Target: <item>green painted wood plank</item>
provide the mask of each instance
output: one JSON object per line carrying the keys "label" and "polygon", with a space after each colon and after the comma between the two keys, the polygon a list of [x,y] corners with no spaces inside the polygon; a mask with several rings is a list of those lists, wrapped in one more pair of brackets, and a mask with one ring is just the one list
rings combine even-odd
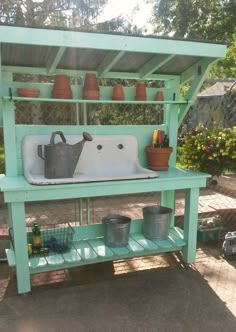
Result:
{"label": "green painted wood plank", "polygon": [[65,47],[58,47],[60,48],[56,50],[56,52],[51,50],[51,53],[49,55],[48,60],[46,65],[48,73],[49,74],[53,73],[54,72],[62,57],[66,49]]}
{"label": "green painted wood plank", "polygon": [[77,262],[81,261],[82,258],[81,257],[79,254],[79,252],[75,249],[77,248],[73,248],[68,252],[62,254],[62,255],[64,259],[64,261],[68,263]]}
{"label": "green painted wood plank", "polygon": [[113,248],[110,248],[115,255],[120,256],[126,255],[130,252],[127,247],[123,247],[115,248],[111,247]]}
{"label": "green painted wood plank", "polygon": [[183,240],[184,238],[183,231],[184,230],[178,227],[175,227],[171,229],[171,233],[173,234],[179,238]]}
{"label": "green painted wood plank", "polygon": [[171,229],[170,232],[169,236],[169,240],[173,241],[174,244],[178,246],[184,246],[186,245],[186,241],[183,240],[183,235],[174,228],[175,229]]}
{"label": "green painted wood plank", "polygon": [[88,240],[89,245],[91,246],[98,256],[103,257],[109,257],[113,256],[113,252],[112,251],[109,247],[104,244],[104,240],[102,239],[90,239],[92,240]]}
{"label": "green painted wood plank", "polygon": [[[2,66],[3,71],[9,73],[27,74],[34,75],[48,75],[48,72],[46,68],[36,67],[30,67],[26,66],[22,67],[16,66]],[[140,80],[140,76],[139,73],[122,72],[118,72],[110,71],[104,74],[103,73],[103,78],[112,79],[114,80],[119,79],[127,79]],[[70,76],[74,78],[80,78],[85,76],[88,71],[86,70],[79,70],[73,69],[75,70],[63,69],[56,69],[54,73],[59,75],[62,74]],[[146,80],[156,81],[157,80],[168,81],[174,79],[178,77],[178,75],[157,74],[153,74],[148,77],[146,77]],[[96,75],[96,71],[90,71],[91,73],[95,73]]]}
{"label": "green painted wood plank", "polygon": [[197,204],[199,197],[199,188],[192,188],[190,189],[186,189],[185,194],[185,202],[184,225],[184,239],[187,243],[187,244],[183,249],[183,260],[187,263],[193,263],[195,260],[196,253],[197,237],[197,233],[198,211],[198,204]]}
{"label": "green painted wood plank", "polygon": [[29,264],[29,260],[27,248],[27,238],[26,234],[25,215],[25,207],[23,202],[19,202],[17,203],[12,203],[8,205],[10,212],[11,219],[13,228],[14,248],[15,252],[16,267],[17,283],[18,293],[24,293],[29,292],[31,289],[30,279]]}
{"label": "green painted wood plank", "polygon": [[11,176],[16,176],[18,175],[17,166],[17,161],[16,142],[15,121],[14,103],[11,101],[5,101],[3,105],[3,113],[4,139],[5,159],[6,171],[6,175]]}
{"label": "green painted wood plank", "polygon": [[1,189],[4,193],[5,202],[34,201],[41,201],[59,199],[79,198],[90,197],[92,192],[93,197],[124,194],[139,193],[179,189],[185,189],[189,187],[196,188],[205,186],[208,175],[197,175],[177,177],[172,177],[166,172],[162,172],[167,174],[166,179],[163,174],[159,174],[159,178],[155,179],[148,179],[112,181],[88,183],[83,183],[60,185],[41,186],[31,185],[30,186],[23,176],[15,178],[7,177],[4,179],[0,180],[0,185]]}
{"label": "green painted wood plank", "polygon": [[144,238],[143,234],[135,233],[130,235],[132,236],[131,237],[139,244],[145,249],[148,250],[154,250],[158,248],[158,245],[151,240]]}
{"label": "green painted wood plank", "polygon": [[[197,71],[193,65],[193,68],[194,78],[192,83],[186,95],[186,99],[190,101],[195,99],[203,83],[214,63],[209,59],[203,59],[199,64],[200,70],[200,74],[198,74],[198,68]],[[191,105],[190,104],[188,105],[184,105],[180,106],[180,107],[178,118],[178,126],[180,126],[184,119]],[[186,81],[186,75],[183,74],[183,77],[181,77],[181,81]],[[190,77],[189,79],[191,79],[191,74]]]}
{"label": "green painted wood plank", "polygon": [[171,241],[165,240],[152,240],[157,246],[163,249],[169,249],[173,248],[173,243],[169,242]]}
{"label": "green painted wood plank", "polygon": [[104,225],[101,223],[97,223],[95,224],[90,224],[75,226],[73,227],[74,231],[75,231],[73,240],[74,242],[89,239],[103,237],[104,235]]}
{"label": "green painted wood plank", "polygon": [[129,236],[129,239],[127,247],[128,250],[133,253],[138,253],[144,251],[144,247],[139,244],[138,242],[133,239],[133,237]]}
{"label": "green painted wood plank", "polygon": [[54,253],[50,253],[49,255],[45,256],[45,258],[48,264],[51,265],[61,265],[65,262],[63,257],[62,254]]}
{"label": "green painted wood plank", "polygon": [[69,31],[46,29],[37,29],[21,27],[5,26],[0,26],[0,43],[13,43],[29,45],[42,45],[50,47],[57,46],[84,48],[96,49],[113,51],[140,52],[157,53],[168,54],[211,57],[216,58],[225,56],[226,50],[226,45],[191,41],[177,40],[168,39],[153,37],[132,36],[98,33],[92,33],[73,31]]}
{"label": "green painted wood plank", "polygon": [[83,260],[93,260],[97,258],[97,254],[96,253],[91,247],[87,241],[76,241],[72,243],[74,244],[73,245],[76,249]]}
{"label": "green painted wood plank", "polygon": [[169,242],[173,243],[173,245],[178,246],[183,246],[187,244],[182,240],[176,237],[170,233],[168,237]]}
{"label": "green painted wood plank", "polygon": [[31,257],[29,260],[29,267],[33,269],[42,267],[47,265],[47,259],[46,261],[45,257],[40,257],[34,256],[36,257]]}
{"label": "green painted wood plank", "polygon": [[140,77],[142,79],[144,79],[149,76],[155,71],[156,71],[176,56],[172,55],[164,56],[160,57],[160,55],[157,55],[153,57],[141,67],[139,71]]}
{"label": "green painted wood plank", "polygon": [[97,69],[97,72],[99,77],[103,77],[103,74],[104,76],[106,72],[110,71],[111,68],[124,56],[125,52],[121,51],[122,52],[117,52],[113,51],[115,52],[108,52],[107,54]]}
{"label": "green painted wood plank", "polygon": [[7,249],[5,250],[8,263],[9,267],[15,267],[16,265],[15,254],[13,249]]}

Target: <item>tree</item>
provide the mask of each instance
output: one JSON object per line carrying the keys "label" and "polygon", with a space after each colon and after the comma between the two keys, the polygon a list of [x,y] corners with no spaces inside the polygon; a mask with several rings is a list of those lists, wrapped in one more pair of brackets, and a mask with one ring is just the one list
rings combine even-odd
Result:
{"label": "tree", "polygon": [[107,0],[35,0],[1,0],[0,7],[0,22],[3,23],[16,25],[35,26],[42,26],[46,25],[72,27],[89,26],[96,22],[97,17],[107,2]]}
{"label": "tree", "polygon": [[233,33],[236,32],[235,27],[235,23],[236,5],[234,0],[208,0],[206,5],[206,0],[148,0],[153,2],[153,23],[155,32],[159,32],[165,35],[173,35],[174,37],[215,40],[230,40]]}
{"label": "tree", "polygon": [[235,77],[236,59],[236,27],[235,23],[236,11],[236,4],[235,0],[207,0],[207,4],[205,0],[147,0],[153,2],[153,16],[152,20],[155,32],[178,38],[201,39],[212,41],[222,41],[228,44],[228,51],[225,59],[219,62],[212,70],[211,75],[219,77]]}

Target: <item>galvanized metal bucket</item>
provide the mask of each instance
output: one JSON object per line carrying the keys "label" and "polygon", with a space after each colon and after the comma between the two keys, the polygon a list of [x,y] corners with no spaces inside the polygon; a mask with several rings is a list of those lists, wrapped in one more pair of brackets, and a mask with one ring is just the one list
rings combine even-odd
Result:
{"label": "galvanized metal bucket", "polygon": [[102,219],[102,221],[105,227],[104,236],[104,240],[106,245],[110,247],[123,247],[127,246],[129,237],[130,225],[131,220],[129,217],[120,215],[108,215]]}
{"label": "galvanized metal bucket", "polygon": [[166,208],[168,207],[153,205],[155,206],[148,206],[143,208],[143,233],[145,238],[159,240],[165,240],[168,238],[171,218],[172,210],[171,208]]}

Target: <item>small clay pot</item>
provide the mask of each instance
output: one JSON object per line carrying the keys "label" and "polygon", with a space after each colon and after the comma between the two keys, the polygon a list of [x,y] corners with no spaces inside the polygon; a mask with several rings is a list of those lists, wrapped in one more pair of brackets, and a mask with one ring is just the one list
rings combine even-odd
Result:
{"label": "small clay pot", "polygon": [[164,99],[164,95],[162,91],[157,91],[155,98],[156,101],[163,101]]}
{"label": "small clay pot", "polygon": [[113,89],[112,99],[115,100],[124,100],[124,93],[123,86],[119,84],[116,84]]}
{"label": "small clay pot", "polygon": [[168,170],[169,166],[168,167],[169,158],[173,150],[173,148],[172,147],[164,148],[157,148],[149,146],[147,146],[146,149],[146,151],[148,159],[148,168],[155,171],[163,171]]}
{"label": "small clay pot", "polygon": [[146,100],[147,98],[146,91],[146,87],[145,83],[138,83],[136,87],[136,92],[135,99],[138,100],[143,101],[141,100]]}

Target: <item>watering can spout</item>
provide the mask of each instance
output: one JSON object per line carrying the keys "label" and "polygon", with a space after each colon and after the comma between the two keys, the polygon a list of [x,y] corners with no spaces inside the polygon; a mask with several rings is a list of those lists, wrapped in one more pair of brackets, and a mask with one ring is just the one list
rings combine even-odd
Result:
{"label": "watering can spout", "polygon": [[78,162],[80,156],[82,152],[84,145],[86,141],[91,141],[93,140],[92,136],[88,133],[87,132],[83,132],[83,139],[79,142],[73,145],[72,147],[73,153],[72,152],[71,168],[71,172],[74,173],[76,166]]}

